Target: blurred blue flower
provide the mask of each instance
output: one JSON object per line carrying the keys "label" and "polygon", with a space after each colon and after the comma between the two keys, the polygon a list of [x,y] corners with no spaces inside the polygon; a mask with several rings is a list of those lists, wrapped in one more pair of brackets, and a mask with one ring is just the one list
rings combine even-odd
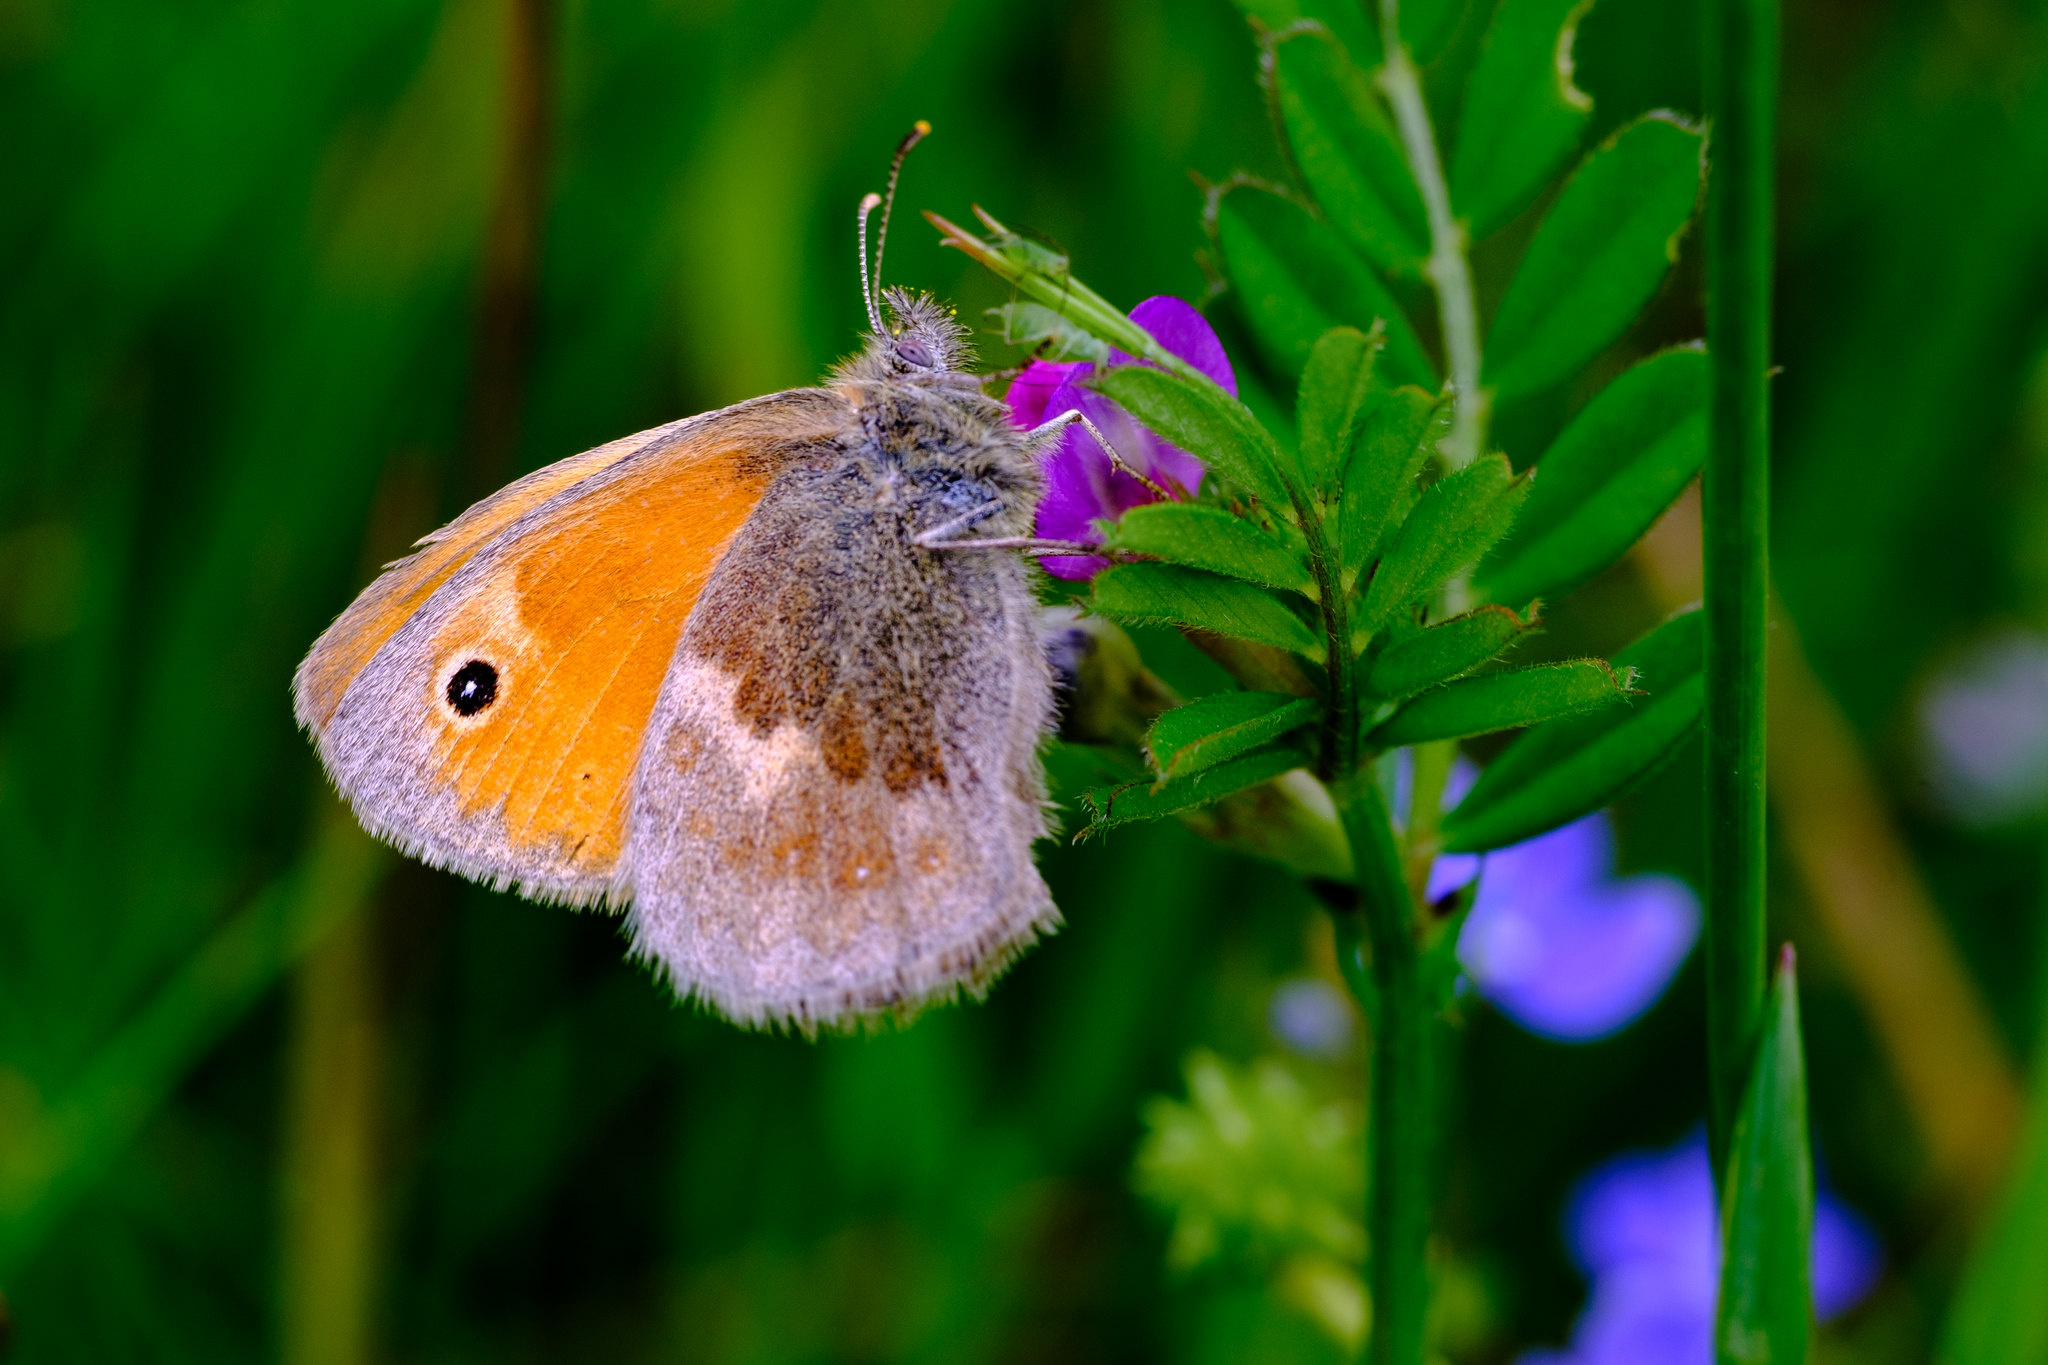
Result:
{"label": "blurred blue flower", "polygon": [[[1176,498],[1191,498],[1198,491],[1205,467],[1194,456],[1154,435],[1108,399],[1084,385],[1095,369],[1094,361],[1060,363],[1032,361],[1006,393],[1014,424],[1029,429],[1072,409],[1082,411],[1111,442],[1127,465]],[[1037,511],[1035,534],[1044,538],[1099,545],[1098,519],[1114,521],[1131,508],[1160,500],[1142,479],[1112,467],[1109,455],[1086,429],[1076,424],[1068,426],[1045,462],[1046,489]],[[1191,304],[1169,296],[1154,296],[1134,307],[1129,317],[1166,348],[1235,396],[1235,373],[1212,327]],[[1049,573],[1068,579],[1087,579],[1110,563],[1100,556],[1055,556],[1039,560]],[[1111,350],[1107,364],[1142,363],[1122,351]]]}
{"label": "blurred blue flower", "polygon": [[[1592,1171],[1573,1191],[1566,1212],[1566,1236],[1575,1261],[1591,1283],[1589,1297],[1565,1350],[1524,1352],[1517,1365],[1707,1365],[1713,1359],[1712,1338],[1719,1270],[1719,1244],[1715,1196],[1704,1136],[1699,1134],[1669,1151],[1625,1154]],[[1816,1198],[1811,1260],[1815,1316],[1825,1322],[1855,1307],[1873,1288],[1882,1270],[1882,1246],[1868,1223],[1824,1190]]]}
{"label": "blurred blue flower", "polygon": [[2027,632],[2012,632],[1977,643],[1941,673],[1923,695],[1919,709],[1922,752],[1935,797],[1950,814],[1968,823],[1987,824],[2025,817],[2048,808],[2048,640]]}
{"label": "blurred blue flower", "polygon": [[1441,858],[1431,884],[1450,886],[1482,872],[1474,904],[1457,945],[1460,963],[1479,992],[1510,1018],[1532,1033],[1564,1042],[1587,1042],[1615,1033],[1645,1012],[1663,993],[1697,938],[1701,918],[1697,898],[1684,881],[1663,874],[1613,876],[1614,850],[1609,818],[1602,811],[1533,839],[1479,857]]}
{"label": "blurred blue flower", "polygon": [[1348,997],[1338,988],[1319,978],[1305,977],[1283,982],[1274,992],[1268,1011],[1268,1028],[1275,1038],[1295,1053],[1321,1060],[1332,1060],[1348,1055],[1353,1045],[1354,1025],[1353,1007]]}
{"label": "blurred blue flower", "polygon": [[[1434,863],[1426,894],[1435,902],[1479,879],[1479,887],[1459,940],[1458,957],[1473,987],[1504,1014],[1531,1033],[1562,1042],[1588,1042],[1610,1035],[1639,1017],[1661,996],[1697,939],[1701,915],[1696,895],[1682,880],[1661,874],[1615,877],[1613,839],[1607,814],[1599,812],[1545,834],[1488,854],[1445,854]],[[1442,806],[1453,808],[1477,778],[1478,768],[1460,757],[1447,779]],[[1402,750],[1393,772],[1394,810],[1408,807],[1409,758]]]}

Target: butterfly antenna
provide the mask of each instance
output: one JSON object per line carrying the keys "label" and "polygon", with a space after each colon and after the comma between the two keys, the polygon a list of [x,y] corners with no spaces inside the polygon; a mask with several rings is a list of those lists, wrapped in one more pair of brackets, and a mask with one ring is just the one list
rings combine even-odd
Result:
{"label": "butterfly antenna", "polygon": [[889,222],[901,169],[908,154],[932,129],[928,121],[918,120],[897,147],[893,157],[885,191],[879,199],[871,193],[862,202],[863,269],[866,269],[865,242],[865,223],[867,214],[878,202],[881,210],[871,281],[864,275],[863,286],[871,321],[877,334],[882,331],[878,302],[882,289],[881,267]]}
{"label": "butterfly antenna", "polygon": [[871,278],[867,248],[867,224],[870,213],[884,201],[880,195],[871,192],[864,196],[859,205],[859,221],[860,275],[866,312],[872,331],[877,335],[883,334],[883,325],[878,306],[874,282]]}

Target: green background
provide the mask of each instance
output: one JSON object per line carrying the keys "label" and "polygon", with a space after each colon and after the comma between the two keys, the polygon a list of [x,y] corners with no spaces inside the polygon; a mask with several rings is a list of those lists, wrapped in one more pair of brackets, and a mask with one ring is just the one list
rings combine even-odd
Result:
{"label": "green background", "polygon": [[[751,1036],[679,1006],[623,953],[616,920],[520,902],[372,852],[340,822],[288,704],[292,666],[381,562],[511,476],[620,434],[816,377],[861,326],[852,211],[914,118],[937,129],[908,165],[903,204],[963,218],[972,202],[1054,238],[1112,302],[1205,293],[1200,177],[1281,176],[1244,18],[1223,0],[1054,4],[611,0],[0,0],[0,1276],[16,1360],[1320,1360],[1336,1351],[1244,1266],[1176,1276],[1163,1266],[1167,1222],[1130,1189],[1144,1097],[1178,1093],[1188,1050],[1261,1056],[1271,987],[1327,966],[1328,934],[1304,890],[1175,826],[1141,827],[1042,857],[1068,926],[975,1004],[866,1039]],[[2048,30],[2038,3],[1791,0],[1786,18],[1775,538],[1778,584],[1819,675],[1852,722],[2014,1061],[2030,1054],[2043,934],[2040,824],[1967,833],[1932,813],[1912,748],[1911,708],[1932,671],[1983,630],[2048,618]],[[1680,1140],[1703,1110],[1698,962],[1641,1025],[1594,1047],[1545,1045],[1479,1009],[1467,1024],[1444,1209],[1451,1355],[1484,1362],[1563,1337],[1583,1292],[1557,1233],[1570,1180],[1621,1148]],[[1939,1327],[1967,1241],[1960,1211],[1938,1195],[1866,1016],[1789,870],[1774,879],[1774,933],[1801,943],[1817,1139],[1829,1180],[1884,1233],[1889,1271],[1873,1301],[1825,1340],[1830,1359],[1923,1359]],[[1596,99],[1594,138],[1648,107],[1698,112],[1696,4],[1600,0],[1579,31],[1576,81]],[[1697,871],[1697,757],[1687,757],[1620,811],[1624,866]],[[1627,563],[1555,608],[1548,651],[1611,650],[1662,613]],[[935,290],[973,319],[1005,295],[906,211],[892,233],[888,280]],[[1700,334],[1697,235],[1628,347]],[[1426,74],[1446,118],[1490,5],[1471,0]],[[1583,393],[1501,414],[1499,440],[1526,459]],[[1220,677],[1175,638],[1144,636],[1155,666],[1190,693]],[[1476,263],[1490,309],[1521,239],[1510,229]],[[1302,1065],[1332,1095],[1356,1093],[1353,1068]]]}

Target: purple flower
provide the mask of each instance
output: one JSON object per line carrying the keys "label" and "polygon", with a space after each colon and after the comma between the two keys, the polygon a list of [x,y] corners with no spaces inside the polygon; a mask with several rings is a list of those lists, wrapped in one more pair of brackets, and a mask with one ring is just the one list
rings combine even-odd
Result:
{"label": "purple flower", "polygon": [[[1155,436],[1109,400],[1083,385],[1095,370],[1094,362],[1053,363],[1034,360],[1012,384],[1007,396],[1014,423],[1029,430],[1070,410],[1080,410],[1102,431],[1126,464],[1177,499],[1196,494],[1205,469],[1197,458]],[[1079,423],[1068,426],[1045,460],[1046,491],[1037,511],[1036,534],[1042,538],[1100,544],[1097,520],[1115,520],[1130,508],[1159,500],[1157,494],[1137,477],[1113,468],[1108,453]],[[1214,331],[1197,310],[1180,299],[1160,295],[1141,302],[1129,317],[1164,346],[1235,396],[1235,374]],[[1110,562],[1101,556],[1046,557],[1039,562],[1052,574],[1069,579],[1088,579]],[[1136,358],[1113,349],[1106,364],[1141,364]]]}
{"label": "purple flower", "polygon": [[[1683,881],[1659,874],[1613,877],[1614,850],[1608,817],[1602,811],[1538,837],[1486,854],[1447,854],[1435,861],[1426,893],[1433,902],[1481,878],[1459,941],[1459,960],[1476,991],[1526,1030],[1560,1042],[1586,1042],[1610,1035],[1636,1019],[1661,996],[1697,938],[1700,916],[1697,898]],[[1477,779],[1478,769],[1460,757],[1446,782],[1443,807],[1454,807]],[[1407,809],[1408,755],[1403,750],[1394,774],[1394,809]]]}
{"label": "purple flower", "polygon": [[[1626,1154],[1609,1161],[1582,1179],[1570,1197],[1565,1228],[1574,1259],[1590,1282],[1589,1299],[1564,1350],[1525,1352],[1517,1365],[1706,1365],[1713,1359],[1713,1329],[1719,1273],[1719,1243],[1715,1194],[1704,1137],[1698,1134],[1669,1151]],[[1882,1249],[1871,1227],[1829,1192],[1817,1195],[1810,1255],[1815,1315],[1824,1322],[1855,1307],[1872,1289],[1882,1269]]]}
{"label": "purple flower", "polygon": [[[1566,1042],[1587,1042],[1615,1033],[1646,1011],[1663,993],[1697,938],[1700,916],[1697,898],[1685,882],[1658,873],[1615,878],[1613,841],[1607,816],[1601,811],[1536,838],[1485,855],[1479,890],[1458,942],[1459,959],[1478,991],[1511,1019],[1534,1034]],[[1455,864],[1437,875],[1455,875]]]}

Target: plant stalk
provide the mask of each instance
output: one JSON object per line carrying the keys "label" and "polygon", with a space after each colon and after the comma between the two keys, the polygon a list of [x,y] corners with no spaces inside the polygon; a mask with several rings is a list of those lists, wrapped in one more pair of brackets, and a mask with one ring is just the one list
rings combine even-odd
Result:
{"label": "plant stalk", "polygon": [[1402,852],[1394,839],[1388,812],[1369,771],[1360,771],[1336,793],[1341,817],[1352,846],[1363,934],[1369,949],[1373,1001],[1354,987],[1373,1020],[1368,1165],[1369,1282],[1373,1309],[1370,1354],[1376,1365],[1423,1365],[1428,1304],[1427,1249],[1430,1226],[1434,1127],[1430,1077],[1431,1013],[1423,984]]}
{"label": "plant stalk", "polygon": [[1465,466],[1483,453],[1490,403],[1481,386],[1481,342],[1465,230],[1453,214],[1446,181],[1418,72],[1400,34],[1397,0],[1379,0],[1378,9],[1384,60],[1378,79],[1391,107],[1413,177],[1424,202],[1432,246],[1426,268],[1439,303],[1440,324],[1454,402],[1452,429],[1439,449],[1453,469]]}
{"label": "plant stalk", "polygon": [[1765,733],[1769,415],[1767,386],[1774,240],[1774,148],[1778,50],[1777,0],[1710,0],[1706,10],[1705,83],[1711,154],[1704,236],[1711,366],[1710,441],[1702,485],[1706,628],[1705,772],[1709,1129],[1717,1177],[1721,1174],[1762,1014],[1765,980]]}
{"label": "plant stalk", "polygon": [[1359,767],[1360,721],[1356,658],[1351,645],[1347,595],[1343,587],[1319,511],[1305,494],[1291,487],[1290,495],[1294,500],[1297,520],[1309,550],[1311,569],[1316,581],[1326,640],[1326,665],[1330,703],[1326,711],[1319,776],[1326,782],[1346,780]]}

